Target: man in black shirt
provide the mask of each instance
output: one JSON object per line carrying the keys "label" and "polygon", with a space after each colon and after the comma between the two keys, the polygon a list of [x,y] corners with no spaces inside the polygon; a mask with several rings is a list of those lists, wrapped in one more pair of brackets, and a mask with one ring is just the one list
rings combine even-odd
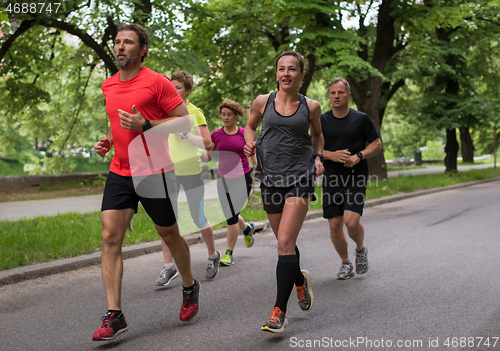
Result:
{"label": "man in black shirt", "polygon": [[366,159],[372,157],[382,150],[382,143],[370,118],[364,113],[349,108],[349,102],[351,95],[349,82],[342,78],[335,78],[329,85],[329,98],[332,105],[332,110],[322,114],[321,119],[322,130],[325,142],[324,151],[324,163],[325,171],[323,181],[323,217],[329,220],[331,240],[343,263],[336,278],[341,279],[348,279],[354,275],[354,268],[348,256],[348,244],[342,225],[346,225],[349,237],[356,243],[356,274],[365,274],[368,270],[367,250],[363,243],[364,239],[364,229],[360,222],[360,217],[363,211],[368,173],[368,165]]}

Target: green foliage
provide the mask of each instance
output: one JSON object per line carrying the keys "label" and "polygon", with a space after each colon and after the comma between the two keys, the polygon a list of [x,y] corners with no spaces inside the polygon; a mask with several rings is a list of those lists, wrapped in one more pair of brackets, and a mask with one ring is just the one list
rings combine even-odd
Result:
{"label": "green foliage", "polygon": [[[271,91],[275,87],[274,78],[274,65],[275,50],[271,49],[270,38],[278,37],[280,21],[283,16],[281,10],[282,2],[258,2],[248,1],[236,3],[232,1],[212,1],[205,3],[195,3],[186,15],[186,21],[190,28],[185,31],[183,38],[192,51],[204,59],[208,69],[200,73],[202,80],[195,89],[190,98],[195,105],[202,109],[208,121],[209,127],[212,130],[222,125],[217,109],[221,102],[228,99],[234,100],[245,106],[251,103],[252,97]],[[252,82],[250,82],[250,54],[252,58]],[[245,124],[244,118],[240,123]]]}
{"label": "green foliage", "polygon": [[24,175],[26,174],[23,169],[23,164],[18,161],[14,159],[0,158],[0,176]]}
{"label": "green foliage", "polygon": [[439,140],[428,140],[426,144],[426,148],[422,153],[422,159],[444,159],[445,155],[444,148],[444,143],[442,139],[437,139]]}
{"label": "green foliage", "polygon": [[[331,108],[325,95],[327,83],[335,76],[349,77],[359,109],[378,115],[387,154],[404,156],[433,139],[444,128],[467,126],[478,130],[472,133],[478,150],[492,149],[491,127],[499,122],[497,74],[499,70],[498,36],[500,32],[500,14],[498,1],[476,0],[472,1],[354,0],[335,2],[324,0],[264,0],[216,0],[210,1],[174,0],[165,2],[129,0],[117,2],[109,0],[95,2],[74,0],[62,2],[61,11],[49,15],[16,15],[16,20],[34,24],[21,33],[7,50],[3,50],[9,38],[19,29],[20,21],[11,29],[7,24],[4,10],[0,8],[0,24],[3,35],[0,43],[0,155],[17,159],[25,164],[31,164],[34,172],[56,173],[76,170],[75,163],[63,157],[81,148],[90,149],[109,129],[100,84],[118,69],[113,59],[112,40],[119,22],[135,22],[146,26],[151,33],[150,56],[144,65],[168,76],[181,68],[195,75],[196,86],[189,99],[204,111],[211,131],[221,126],[217,108],[222,100],[233,99],[247,107],[257,95],[276,90],[274,60],[279,52],[293,47],[310,61],[310,81],[304,82],[304,90],[326,110]],[[35,140],[47,148],[47,157],[41,157],[34,148]],[[459,89],[452,90],[449,82],[455,82]],[[357,22],[348,26],[346,19]]]}
{"label": "green foliage", "polygon": [[5,9],[2,7],[0,7],[0,32],[4,33],[8,33],[12,28],[10,24],[9,19],[7,15],[6,9]]}

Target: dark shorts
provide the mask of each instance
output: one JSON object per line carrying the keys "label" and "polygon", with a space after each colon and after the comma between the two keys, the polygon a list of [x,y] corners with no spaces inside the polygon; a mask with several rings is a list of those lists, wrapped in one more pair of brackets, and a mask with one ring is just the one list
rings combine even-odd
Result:
{"label": "dark shorts", "polygon": [[129,177],[121,176],[113,172],[109,172],[106,182],[102,202],[101,211],[111,210],[132,209],[137,213],[138,203],[140,201],[145,210],[156,225],[163,227],[169,227],[176,223],[177,219],[177,207],[176,182],[174,170],[170,172],[140,177]]}
{"label": "dark shorts", "polygon": [[181,184],[184,189],[186,196],[191,216],[196,226],[201,229],[206,226],[208,222],[204,214],[204,186],[205,186],[202,173],[194,175],[180,176],[176,176],[177,184],[177,195],[179,192]]}
{"label": "dark shorts", "polygon": [[[217,180],[218,193],[221,206],[228,225],[233,225],[238,223],[238,217],[240,212],[244,207],[252,188],[252,181],[251,172],[247,172],[244,176],[237,178],[227,178],[219,177]],[[241,190],[246,186],[246,193]]]}
{"label": "dark shorts", "polygon": [[275,214],[282,213],[286,200],[291,197],[305,198],[313,201],[316,199],[314,194],[315,184],[314,179],[310,179],[305,183],[301,182],[289,187],[268,187],[261,183],[261,191],[264,211],[269,214]]}
{"label": "dark shorts", "polygon": [[345,210],[347,210],[358,213],[362,216],[365,201],[366,199],[366,188],[362,187],[358,188],[354,187],[339,187],[331,188],[323,187],[323,217],[328,219],[343,215]]}

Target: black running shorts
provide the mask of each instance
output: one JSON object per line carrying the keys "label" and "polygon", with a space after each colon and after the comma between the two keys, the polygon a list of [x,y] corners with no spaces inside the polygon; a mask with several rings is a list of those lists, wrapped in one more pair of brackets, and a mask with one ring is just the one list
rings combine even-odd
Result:
{"label": "black running shorts", "polygon": [[139,177],[129,177],[121,176],[113,172],[109,172],[106,182],[102,202],[101,211],[112,210],[117,210],[131,208],[137,213],[138,203],[140,201],[145,210],[156,225],[163,227],[169,227],[176,223],[177,219],[177,208],[176,181],[174,171],[169,172]]}
{"label": "black running shorts", "polygon": [[316,198],[314,192],[315,186],[314,179],[310,179],[304,184],[303,182],[299,182],[292,186],[288,187],[268,187],[261,183],[261,191],[264,211],[269,214],[275,214],[282,213],[286,200],[291,197],[306,198],[310,198],[313,202]]}
{"label": "black running shorts", "polygon": [[363,187],[359,188],[352,187],[352,188],[341,187],[331,188],[327,188],[323,187],[323,217],[328,219],[343,215],[345,210],[346,210],[358,213],[362,216],[366,195],[366,188]]}

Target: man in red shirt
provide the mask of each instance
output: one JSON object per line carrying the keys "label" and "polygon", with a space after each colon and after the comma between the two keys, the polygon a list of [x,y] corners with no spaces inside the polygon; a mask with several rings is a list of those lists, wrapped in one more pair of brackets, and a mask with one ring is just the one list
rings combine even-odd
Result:
{"label": "man in red shirt", "polygon": [[142,62],[147,58],[149,41],[149,35],[145,29],[135,24],[120,24],[113,44],[115,59],[120,71],[105,81],[102,87],[111,128],[107,136],[96,143],[94,147],[98,155],[103,156],[114,146],[115,154],[112,160],[104,191],[101,211],[103,228],[102,275],[108,303],[108,311],[104,317],[102,327],[96,330],[92,340],[111,340],[128,329],[121,307],[121,288],[123,272],[122,243],[128,226],[140,202],[152,220],[159,235],[169,247],[176,262],[183,279],[183,303],[181,307],[180,319],[186,322],[196,315],[198,308],[199,283],[192,278],[190,252],[187,242],[179,233],[176,216],[177,211],[174,167],[168,151],[168,133],[190,132],[191,124],[187,107],[171,82],[168,78],[142,66]]}

